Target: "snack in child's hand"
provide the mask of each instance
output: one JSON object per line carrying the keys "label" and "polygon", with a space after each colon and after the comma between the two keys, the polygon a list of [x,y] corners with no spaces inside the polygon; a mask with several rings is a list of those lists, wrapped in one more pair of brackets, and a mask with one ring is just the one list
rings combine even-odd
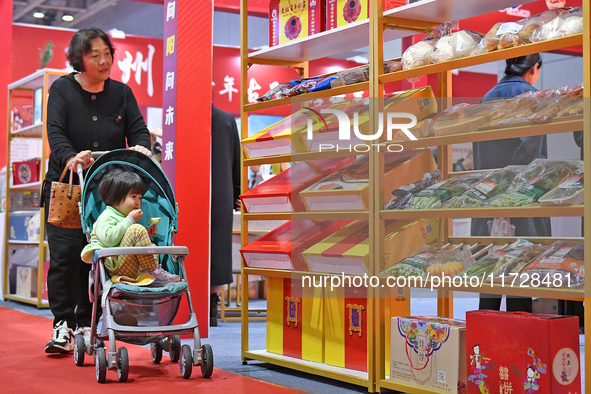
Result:
{"label": "snack in child's hand", "polygon": [[161,217],[155,217],[150,219],[150,224],[154,224],[159,222],[161,221]]}

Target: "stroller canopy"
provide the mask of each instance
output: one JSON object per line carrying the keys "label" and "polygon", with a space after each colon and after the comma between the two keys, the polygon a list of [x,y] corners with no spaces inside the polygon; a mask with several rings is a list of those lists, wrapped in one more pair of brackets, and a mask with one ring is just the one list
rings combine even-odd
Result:
{"label": "stroller canopy", "polygon": [[154,240],[155,244],[159,246],[172,246],[172,234],[177,231],[178,223],[178,211],[173,190],[167,178],[159,164],[144,154],[139,152],[127,149],[121,149],[108,152],[99,157],[88,169],[84,177],[81,196],[81,220],[84,232],[89,235],[92,231],[93,224],[106,207],[99,194],[99,185],[104,176],[109,172],[117,168],[138,173],[147,185],[146,192],[142,201],[143,218],[138,222],[145,226],[149,226],[151,218],[160,216],[161,220],[158,224],[158,233]]}

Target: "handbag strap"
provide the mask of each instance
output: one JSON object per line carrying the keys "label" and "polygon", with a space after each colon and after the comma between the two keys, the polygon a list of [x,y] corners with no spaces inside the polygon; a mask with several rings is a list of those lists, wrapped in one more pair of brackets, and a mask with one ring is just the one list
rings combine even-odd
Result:
{"label": "handbag strap", "polygon": [[[70,171],[68,187],[67,196],[70,200],[72,198],[73,190],[73,171]],[[69,165],[66,165],[59,179],[59,183],[63,183],[62,182],[66,174],[69,169]]]}

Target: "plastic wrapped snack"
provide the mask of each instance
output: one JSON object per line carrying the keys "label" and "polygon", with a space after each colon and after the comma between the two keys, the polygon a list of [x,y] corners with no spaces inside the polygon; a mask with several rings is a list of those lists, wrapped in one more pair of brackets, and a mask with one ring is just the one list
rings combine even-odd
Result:
{"label": "plastic wrapped snack", "polygon": [[533,38],[534,41],[542,41],[566,36],[574,34],[582,33],[583,29],[583,16],[581,12],[571,12],[569,13],[565,13],[557,16],[542,25],[542,26],[535,34]]}
{"label": "plastic wrapped snack", "polygon": [[441,179],[441,173],[439,169],[432,172],[424,174],[421,180],[401,187],[398,189],[392,191],[392,198],[385,206],[386,210],[405,209],[410,204],[413,194],[418,192],[440,181]]}
{"label": "plastic wrapped snack", "polygon": [[447,208],[480,207],[485,205],[490,199],[507,191],[516,175],[522,171],[526,166],[508,166],[502,169],[496,170],[491,172],[483,179],[458,196],[454,197],[443,205]]}
{"label": "plastic wrapped snack", "polygon": [[474,131],[486,125],[490,122],[491,118],[496,111],[505,106],[509,101],[504,99],[502,100],[495,100],[484,103],[475,104],[471,105],[467,104],[458,104],[448,109],[435,117],[434,125],[432,125],[433,131],[436,136],[443,136],[451,134],[460,134]]}
{"label": "plastic wrapped snack", "polygon": [[424,38],[416,44],[412,45],[406,49],[402,56],[402,68],[405,70],[422,66],[427,65],[432,63],[431,54],[434,50],[438,40],[443,36],[448,35],[455,23],[445,23],[440,25]]}
{"label": "plastic wrapped snack", "polygon": [[479,43],[484,35],[470,30],[462,30],[451,34],[443,36],[439,39],[435,45],[434,51],[431,54],[431,62],[436,63],[469,56]]}
{"label": "plastic wrapped snack", "polygon": [[542,205],[547,206],[574,205],[582,204],[584,201],[584,178],[582,173],[571,176],[543,196],[539,201]]}
{"label": "plastic wrapped snack", "polygon": [[556,9],[546,11],[537,15],[514,22],[500,22],[494,25],[479,43],[471,55],[475,55],[534,42],[538,36],[538,32],[542,29],[543,25],[553,19],[558,15],[568,12],[568,9]]}
{"label": "plastic wrapped snack", "polygon": [[391,266],[381,273],[380,276],[392,276],[396,277],[401,276],[421,276],[421,277],[446,275],[451,276],[458,274],[466,268],[475,263],[468,251],[441,249],[433,245],[425,245],[412,255]]}
{"label": "plastic wrapped snack", "polygon": [[536,159],[521,172],[516,176],[513,182],[505,194],[501,194],[491,200],[491,205],[496,207],[523,206],[533,205],[537,203],[539,198],[555,187],[567,178],[573,176],[577,170],[577,165],[576,161],[562,161],[542,159]]}
{"label": "plastic wrapped snack", "polygon": [[[492,269],[493,280],[498,281],[498,277],[503,276],[507,277],[511,274],[517,274],[530,262],[535,258],[539,256],[549,248],[540,244],[536,244],[526,241],[521,244],[512,244],[513,248],[508,248],[504,250],[497,250],[495,253],[500,256],[497,261],[493,270]],[[508,280],[505,277],[505,282]]]}
{"label": "plastic wrapped snack", "polygon": [[289,97],[288,91],[300,84],[304,80],[297,78],[285,83],[282,83],[271,89],[264,95],[256,99],[259,101],[267,101],[272,99],[276,99],[280,98]]}
{"label": "plastic wrapped snack", "polygon": [[413,194],[411,205],[411,209],[424,209],[439,208],[449,199],[464,192],[473,185],[484,178],[488,174],[485,172],[479,172],[477,173],[470,173],[448,179],[442,182],[437,183],[417,193]]}
{"label": "plastic wrapped snack", "polygon": [[584,263],[584,242],[574,242],[556,241],[541,255],[537,257],[523,268],[521,278],[525,279],[524,284],[537,287],[572,288],[576,288],[583,287],[585,274]]}
{"label": "plastic wrapped snack", "polygon": [[550,103],[530,116],[529,120],[533,122],[545,122],[555,118],[560,118],[560,117],[581,115],[583,112],[583,97],[575,97],[565,96],[556,98]]}

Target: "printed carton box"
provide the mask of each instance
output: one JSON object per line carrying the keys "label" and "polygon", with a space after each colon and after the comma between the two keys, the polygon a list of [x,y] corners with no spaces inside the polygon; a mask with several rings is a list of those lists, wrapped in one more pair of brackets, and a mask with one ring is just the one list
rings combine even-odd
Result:
{"label": "printed carton box", "polygon": [[269,45],[270,47],[313,35],[318,33],[324,31],[325,17],[325,5],[324,0],[271,0],[269,4]]}

